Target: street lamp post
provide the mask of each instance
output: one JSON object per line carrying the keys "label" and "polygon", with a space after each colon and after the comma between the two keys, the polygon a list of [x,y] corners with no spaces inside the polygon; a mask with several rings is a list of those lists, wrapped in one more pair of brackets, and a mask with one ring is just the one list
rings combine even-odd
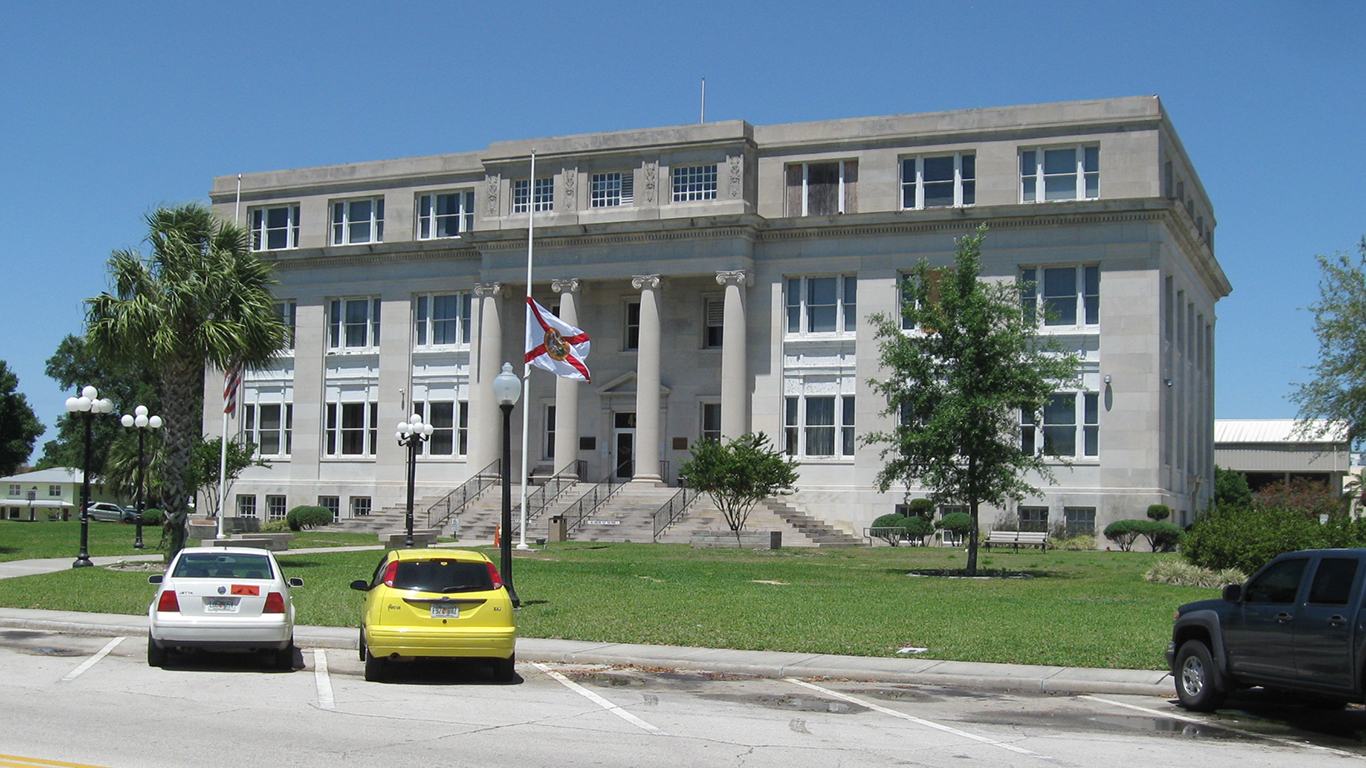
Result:
{"label": "street lamp post", "polygon": [[133,415],[126,414],[121,417],[121,425],[126,428],[136,428],[138,436],[138,455],[136,501],[137,518],[135,522],[136,530],[134,548],[140,550],[144,548],[142,529],[142,516],[144,509],[144,438],[148,429],[159,429],[163,422],[159,415],[148,416],[149,410],[146,406],[137,405]]}
{"label": "street lamp post", "polygon": [[409,420],[398,423],[396,437],[399,445],[408,448],[407,479],[406,533],[406,547],[410,548],[414,546],[414,493],[416,458],[419,447],[430,438],[434,431],[433,425],[424,422],[421,415],[414,413]]}
{"label": "street lamp post", "polygon": [[83,473],[80,518],[81,523],[80,550],[72,568],[88,567],[93,565],[88,552],[88,532],[90,496],[90,459],[92,436],[92,415],[99,413],[111,413],[113,409],[113,401],[99,398],[97,389],[92,386],[85,386],[81,391],[81,396],[68,398],[65,404],[68,411],[73,414],[80,413],[84,415],[84,428]]}
{"label": "street lamp post", "polygon": [[504,363],[500,374],[494,378],[493,385],[494,396],[502,411],[503,417],[501,470],[502,490],[502,511],[500,545],[502,579],[507,588],[514,607],[520,607],[520,602],[513,585],[512,571],[511,518],[511,489],[510,485],[511,453],[511,412],[521,393],[521,380],[514,374],[510,363]]}

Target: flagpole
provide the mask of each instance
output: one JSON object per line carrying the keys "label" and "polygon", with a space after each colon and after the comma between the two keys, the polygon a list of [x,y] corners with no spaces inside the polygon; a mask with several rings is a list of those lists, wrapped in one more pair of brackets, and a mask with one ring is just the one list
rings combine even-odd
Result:
{"label": "flagpole", "polygon": [[[530,549],[526,543],[527,509],[526,510],[529,449],[528,443],[530,402],[529,397],[529,377],[531,369],[530,363],[524,361],[523,382],[523,393],[522,430],[521,443],[522,449],[520,483],[520,528],[517,549],[522,550]],[[535,171],[536,151],[532,149],[530,159],[530,174],[528,184],[528,243],[526,285],[525,321],[528,327],[532,321],[531,310],[534,237],[534,215],[536,202],[535,187],[536,182]]]}
{"label": "flagpole", "polygon": [[[228,411],[225,407],[223,414],[220,448],[220,477],[218,487],[217,534],[218,539],[226,538],[224,522],[225,514],[225,485],[227,450]],[[241,189],[242,175],[238,173],[236,179],[236,191],[233,226],[241,226],[240,213]],[[226,373],[229,380],[232,376],[231,366]]]}

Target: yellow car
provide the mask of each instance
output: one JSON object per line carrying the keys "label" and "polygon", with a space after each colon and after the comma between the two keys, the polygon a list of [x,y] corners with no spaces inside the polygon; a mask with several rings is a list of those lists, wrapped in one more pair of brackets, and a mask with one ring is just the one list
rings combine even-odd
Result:
{"label": "yellow car", "polygon": [[494,679],[502,683],[514,680],[516,622],[512,602],[493,563],[480,552],[449,549],[407,549],[386,551],[370,581],[358,580],[351,583],[351,589],[366,592],[360,634],[359,650],[367,681],[383,680],[388,662],[427,657],[488,658],[492,664]]}

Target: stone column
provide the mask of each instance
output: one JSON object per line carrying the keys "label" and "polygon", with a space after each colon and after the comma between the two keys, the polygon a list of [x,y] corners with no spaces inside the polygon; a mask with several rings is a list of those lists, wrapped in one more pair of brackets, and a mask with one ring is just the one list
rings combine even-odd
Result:
{"label": "stone column", "polygon": [[477,347],[470,364],[469,444],[468,459],[471,473],[481,470],[500,456],[501,426],[501,412],[494,398],[492,382],[501,370],[503,343],[501,321],[501,283],[475,283],[474,290],[476,315],[478,319]]}
{"label": "stone column", "polygon": [[749,431],[747,391],[745,292],[749,275],[743,270],[730,271],[717,271],[716,281],[725,288],[722,342],[721,392],[721,436],[725,441],[737,438]]}
{"label": "stone column", "polygon": [[[579,389],[581,381],[557,376],[555,402],[556,408],[554,469],[556,473],[567,469],[573,474],[578,454],[579,442],[579,425],[578,421]],[[579,278],[551,280],[551,289],[560,296],[559,318],[570,325],[577,327],[577,295],[581,287]]]}
{"label": "stone column", "polygon": [[660,347],[661,341],[658,296],[661,280],[658,274],[632,276],[632,287],[641,291],[639,337],[637,357],[637,384],[634,482],[661,483],[659,471],[660,411]]}

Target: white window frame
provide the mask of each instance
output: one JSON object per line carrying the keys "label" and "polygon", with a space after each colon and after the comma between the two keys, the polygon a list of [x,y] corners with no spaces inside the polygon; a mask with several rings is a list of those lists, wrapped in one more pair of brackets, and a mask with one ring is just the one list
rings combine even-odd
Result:
{"label": "white window frame", "polygon": [[[331,244],[335,246],[383,242],[384,213],[385,201],[384,196],[375,196],[331,201],[330,208]],[[369,216],[360,216],[356,210],[359,206],[369,203]]]}
{"label": "white window frame", "polygon": [[17,484],[9,484],[9,490],[8,495],[12,497],[16,497],[20,496],[22,492],[21,485]]}
{"label": "white window frame", "polygon": [[[437,458],[461,458],[467,456],[468,442],[468,402],[440,397],[413,403],[414,412],[422,416],[428,423],[432,423],[434,428],[432,436],[426,441],[420,442],[419,455]],[[450,405],[450,426],[434,424],[434,406],[444,406]],[[439,451],[438,437],[449,442],[449,451]]]}
{"label": "white window frame", "polygon": [[257,500],[255,494],[236,494],[236,509],[238,517],[257,519]]}
{"label": "white window frame", "polygon": [[[243,405],[242,429],[246,439],[257,446],[257,455],[263,458],[288,458],[292,452],[292,403],[266,402],[256,402]],[[266,408],[279,408],[277,426],[273,429],[266,429],[261,426],[262,412]],[[263,433],[274,433],[277,451],[269,452],[263,451]]]}
{"label": "white window frame", "polygon": [[265,496],[267,515],[267,521],[281,521],[286,519],[288,506],[287,497],[283,495],[274,495],[268,494]]}
{"label": "white window frame", "polygon": [[[1022,307],[1027,317],[1032,316],[1042,329],[1063,329],[1098,328],[1100,315],[1101,273],[1099,266],[1095,264],[1066,265],[1038,265],[1022,266],[1019,277]],[[1048,271],[1064,272],[1073,269],[1074,290],[1072,310],[1074,315],[1074,322],[1066,322],[1065,317],[1048,317],[1050,305],[1065,308],[1068,303],[1064,294],[1048,295]],[[1044,312],[1039,312],[1039,307],[1044,307]]]}
{"label": "white window frame", "polygon": [[[809,206],[810,198],[809,182],[810,168],[814,165],[838,165],[838,180],[836,198],[836,214],[846,214],[846,184],[849,168],[856,168],[858,164],[858,159],[841,159],[839,160],[828,160],[812,161],[789,164],[789,167],[800,166],[801,170],[800,203],[800,211],[799,215],[804,217],[811,215]],[[791,189],[790,184],[788,188],[789,195]]]}
{"label": "white window frame", "polygon": [[350,513],[352,518],[361,517],[368,517],[372,511],[372,499],[368,496],[351,496],[348,499]]}
{"label": "white window frame", "polygon": [[[379,346],[381,301],[378,297],[336,297],[328,300],[328,349],[335,351],[363,352],[376,350]],[[351,310],[362,306],[365,308],[365,320],[349,320]],[[364,334],[361,343],[351,343],[353,336],[352,331]]]}
{"label": "white window frame", "polygon": [[61,485],[54,484],[50,484],[48,493],[49,497],[62,497],[62,489]]}
{"label": "white window frame", "polygon": [[295,348],[296,338],[297,312],[297,303],[292,300],[284,300],[273,303],[274,313],[278,316],[286,328],[285,340],[285,351],[291,351]]}
{"label": "white window frame", "polygon": [[633,205],[633,186],[634,182],[633,171],[614,171],[616,172],[593,173],[590,177],[590,208],[600,208],[626,206]]}
{"label": "white window frame", "polygon": [[1095,535],[1095,520],[1097,507],[1065,506],[1063,524],[1067,536]]}
{"label": "white window frame", "polygon": [[553,210],[554,200],[554,192],[553,177],[543,177],[535,179],[534,192],[530,179],[518,179],[513,182],[512,213],[527,213],[529,204],[534,208],[534,212],[544,212]]}
{"label": "white window frame", "polygon": [[[965,207],[975,205],[975,151],[966,151],[946,154],[928,154],[902,158],[902,210],[920,210],[928,208]],[[947,182],[940,180],[926,182],[924,178],[925,160],[950,159],[953,166],[953,178]],[[933,184],[951,183],[953,194],[952,202],[945,204],[926,205],[926,183]]]}
{"label": "white window frame", "polygon": [[340,522],[341,518],[340,496],[317,496],[318,506],[324,508],[332,513],[332,519],[334,523]]}
{"label": "white window frame", "polygon": [[[347,401],[342,402],[328,402],[325,407],[324,422],[324,455],[328,458],[343,459],[366,458],[374,458],[378,440],[378,403],[371,401]],[[345,451],[347,438],[358,436],[361,442],[361,452],[349,452]],[[345,426],[347,416],[357,412],[357,408],[361,419],[361,426]]]}
{"label": "white window frame", "polygon": [[[785,395],[783,408],[785,451],[788,455],[804,459],[833,460],[851,460],[857,447],[854,418],[856,401],[853,395],[817,394]],[[832,400],[833,419],[831,424],[809,424],[809,405],[812,400]],[[810,453],[812,440],[816,430],[830,431],[831,453]]]}
{"label": "white window frame", "polygon": [[[417,228],[417,240],[428,240],[457,238],[474,228],[474,190],[454,190],[422,192],[416,195],[417,216],[415,217]],[[441,213],[443,204],[454,202],[454,212],[447,208],[445,213]],[[450,223],[454,223],[454,233],[451,233]]]}
{"label": "white window frame", "polygon": [[[836,274],[832,275],[815,275],[789,276],[785,278],[785,309],[784,327],[786,337],[850,337],[855,335],[857,328],[857,297],[858,277],[853,274]],[[835,279],[835,304],[815,304],[812,300],[813,280]],[[833,330],[811,331],[813,313],[816,308],[835,306],[835,326]]]}
{"label": "white window frame", "polygon": [[[298,249],[299,245],[300,229],[300,206],[297,202],[287,204],[260,206],[249,208],[248,219],[251,238],[251,250],[258,252]],[[271,226],[270,220],[272,212],[283,211],[285,215],[284,225]],[[283,234],[283,245],[271,246],[272,235]]]}
{"label": "white window frame", "polygon": [[[1096,199],[1100,198],[1100,149],[1098,143],[1024,147],[1019,148],[1020,168],[1019,198],[1021,203],[1036,203]],[[1049,173],[1046,169],[1048,153],[1058,153],[1072,150],[1075,154],[1070,170]],[[1068,179],[1074,188],[1069,196],[1058,195],[1056,191],[1064,186],[1061,182]],[[1055,180],[1053,197],[1049,192],[1049,179]]]}
{"label": "white window frame", "polygon": [[[414,349],[449,349],[466,348],[470,346],[472,301],[471,293],[466,292],[441,292],[443,293],[418,294],[413,297],[414,334]],[[452,318],[436,318],[436,309],[437,299],[453,299],[456,305],[456,315]],[[436,342],[438,323],[453,323],[455,341]]]}
{"label": "white window frame", "polygon": [[[623,326],[622,347],[623,351],[630,352],[638,351],[639,347],[640,313],[641,302],[637,299],[632,299],[623,302]],[[633,310],[635,316],[632,318]],[[632,337],[634,331],[634,341]]]}
{"label": "white window frame", "polygon": [[703,296],[702,340],[702,348],[714,350],[722,349],[724,341],[724,296]]}
{"label": "white window frame", "polygon": [[[1046,405],[1044,412],[1039,414],[1020,413],[1020,445],[1022,452],[1042,455],[1048,458],[1090,460],[1099,459],[1099,392],[1079,390],[1054,392],[1050,397],[1051,413],[1057,415],[1070,415],[1071,421],[1050,421],[1050,408]],[[1071,432],[1072,453],[1054,453],[1050,430],[1058,433]],[[1072,398],[1070,411],[1060,407],[1066,398]]]}
{"label": "white window frame", "polygon": [[721,419],[721,405],[719,401],[704,401],[699,403],[699,441],[712,440],[722,442]]}
{"label": "white window frame", "polygon": [[1050,508],[1046,506],[1032,505],[1020,505],[1017,509],[1017,526],[1020,531],[1048,531],[1050,516]]}
{"label": "white window frame", "polygon": [[676,203],[683,202],[713,200],[717,198],[718,188],[717,164],[708,165],[682,166],[671,168],[672,201]]}

